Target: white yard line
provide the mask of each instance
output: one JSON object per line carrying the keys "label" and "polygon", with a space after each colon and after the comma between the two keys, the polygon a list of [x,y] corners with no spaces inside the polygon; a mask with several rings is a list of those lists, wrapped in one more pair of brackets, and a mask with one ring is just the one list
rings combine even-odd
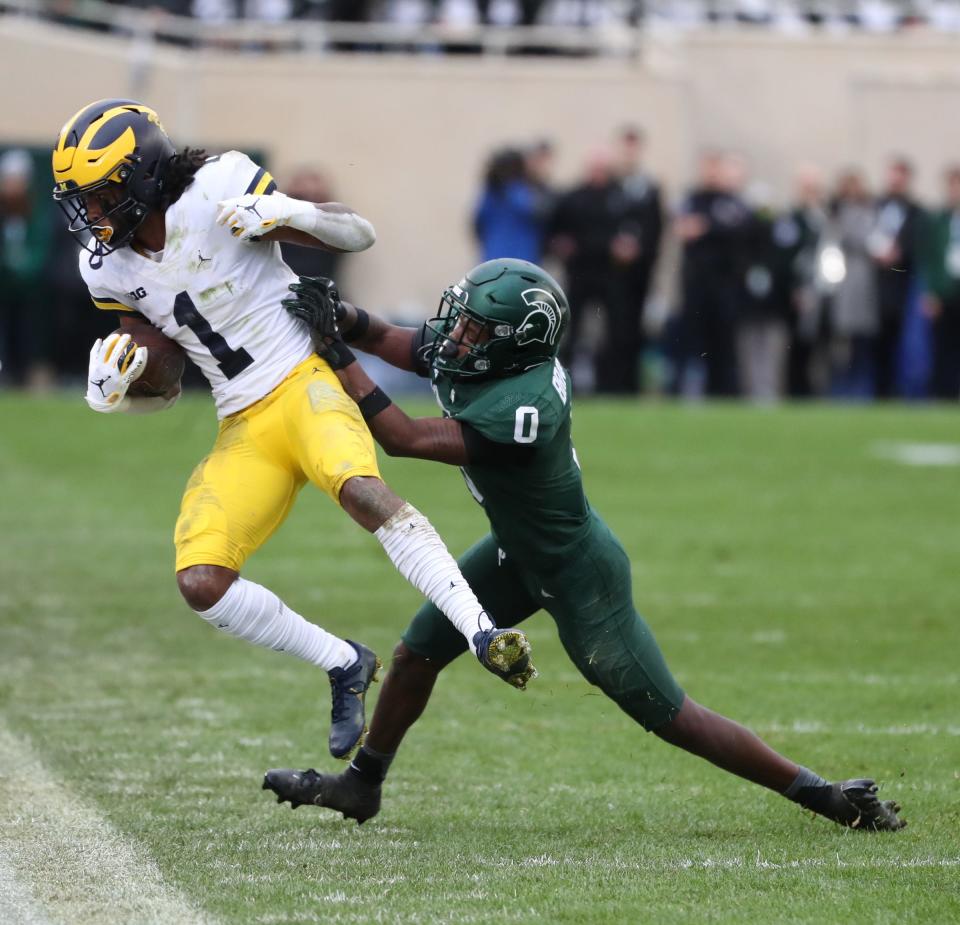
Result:
{"label": "white yard line", "polygon": [[757,725],[755,731],[763,733],[788,733],[821,735],[826,734],[852,736],[856,735],[871,736],[932,736],[939,737],[948,736],[955,737],[960,736],[960,725],[923,723],[882,726],[876,726],[859,723],[835,724],[825,723],[818,720],[795,720],[788,723],[771,722]]}
{"label": "white yard line", "polygon": [[[803,857],[778,861],[764,859],[759,850],[753,855],[644,860],[604,859],[603,863],[611,869],[628,871],[655,872],[683,870],[801,870],[810,869],[825,870],[836,869],[869,870],[939,869],[950,871],[960,867],[960,857],[853,858],[845,860],[838,851],[831,857]],[[543,854],[519,859],[488,859],[484,862],[490,867],[507,868],[534,868],[547,867],[589,869],[596,865],[595,859],[563,857]],[[863,838],[859,833],[851,834],[851,838]]]}
{"label": "white yard line", "polygon": [[941,467],[960,466],[960,444],[950,443],[917,443],[901,441],[877,442],[869,448],[873,456],[910,466],[925,467]]}
{"label": "white yard line", "polygon": [[[0,719],[0,921],[46,925],[54,922],[75,925],[214,925],[214,920],[165,882],[156,862],[131,839],[119,833],[92,805],[85,804],[47,770],[27,741],[13,734]],[[8,909],[21,910],[12,918],[4,916]]]}

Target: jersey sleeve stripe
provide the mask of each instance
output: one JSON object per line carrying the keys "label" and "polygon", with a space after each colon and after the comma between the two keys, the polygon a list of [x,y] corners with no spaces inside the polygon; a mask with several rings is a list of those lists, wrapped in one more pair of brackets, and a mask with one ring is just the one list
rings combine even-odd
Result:
{"label": "jersey sleeve stripe", "polygon": [[121,303],[115,300],[104,298],[97,298],[91,297],[94,304],[98,309],[110,311],[117,311],[136,312],[136,310]]}
{"label": "jersey sleeve stripe", "polygon": [[244,195],[253,194],[255,189],[266,173],[266,169],[261,167],[257,172],[245,191]]}
{"label": "jersey sleeve stripe", "polygon": [[266,187],[270,185],[273,181],[272,175],[263,168],[260,168],[247,188],[244,194],[262,195],[266,193]]}
{"label": "jersey sleeve stripe", "polygon": [[267,185],[263,192],[264,195],[269,195],[273,193],[277,190],[277,185],[275,181],[271,178],[270,182]]}
{"label": "jersey sleeve stripe", "polygon": [[264,172],[263,176],[253,191],[254,194],[260,194],[264,195],[268,194],[268,188],[271,183],[273,183],[273,176],[268,172]]}

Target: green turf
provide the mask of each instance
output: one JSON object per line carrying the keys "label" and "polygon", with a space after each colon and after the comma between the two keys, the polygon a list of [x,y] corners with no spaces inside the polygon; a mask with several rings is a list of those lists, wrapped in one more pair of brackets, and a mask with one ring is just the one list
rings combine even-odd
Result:
{"label": "green turf", "polygon": [[[575,412],[575,437],[589,496],[623,541],[633,560],[636,597],[681,682],[697,700],[752,725],[777,748],[828,776],[874,775],[902,803],[911,827],[897,835],[872,837],[839,829],[648,737],[574,673],[544,613],[528,624],[541,677],[527,694],[517,693],[465,659],[442,676],[430,707],[394,764],[381,816],[361,828],[307,807],[292,813],[259,790],[263,769],[280,765],[334,767],[325,753],[328,708],[325,677],[301,662],[218,635],[181,604],[172,577],[172,528],[183,484],[215,433],[210,401],[191,397],[163,416],[115,419],[90,414],[79,399],[29,400],[0,395],[0,719],[29,740],[48,767],[156,858],[166,878],[225,923],[364,922],[944,922],[960,920],[960,523],[960,467],[908,467],[876,455],[878,443],[957,443],[957,412],[925,409],[679,407],[581,402]],[[247,576],[270,586],[302,613],[387,655],[418,602],[377,546],[315,490],[306,489],[288,523],[248,565]],[[427,513],[456,553],[481,534],[486,524],[456,471],[428,463],[385,461],[386,479]]]}

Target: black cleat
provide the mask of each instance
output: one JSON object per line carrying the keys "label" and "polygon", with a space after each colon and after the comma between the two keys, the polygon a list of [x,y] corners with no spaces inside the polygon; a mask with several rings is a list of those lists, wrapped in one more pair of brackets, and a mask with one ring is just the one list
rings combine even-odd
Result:
{"label": "black cleat", "polygon": [[477,653],[477,658],[483,666],[511,685],[521,690],[525,689],[528,682],[536,678],[538,674],[530,659],[530,644],[522,632],[515,629],[501,629],[493,628],[476,633],[473,640]]}
{"label": "black cleat", "polygon": [[308,804],[332,809],[343,814],[345,819],[352,818],[360,824],[377,815],[381,801],[381,785],[370,785],[349,769],[338,775],[321,774],[312,769],[301,771],[290,769],[273,769],[266,772],[262,787],[277,794],[277,803],[289,801],[292,809]]}
{"label": "black cleat", "polygon": [[852,779],[833,783],[829,804],[822,810],[821,814],[844,826],[865,831],[895,831],[906,827],[907,823],[898,816],[901,806],[893,801],[880,801],[876,796],[878,788],[875,782],[869,779]]}
{"label": "black cleat", "polygon": [[346,668],[335,668],[328,671],[332,697],[331,726],[329,736],[329,751],[334,758],[348,759],[359,744],[366,730],[364,708],[365,696],[371,682],[378,680],[377,673],[381,666],[381,662],[374,652],[360,644],[346,640],[358,653],[358,660]]}

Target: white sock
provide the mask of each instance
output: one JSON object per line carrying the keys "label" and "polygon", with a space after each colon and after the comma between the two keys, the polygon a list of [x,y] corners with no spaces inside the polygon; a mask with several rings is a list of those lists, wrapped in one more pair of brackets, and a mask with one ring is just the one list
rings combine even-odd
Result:
{"label": "white sock", "polygon": [[204,620],[229,634],[246,640],[257,645],[294,655],[328,671],[336,667],[345,667],[356,661],[357,653],[348,643],[308,621],[288,607],[269,589],[239,577],[219,601],[209,610],[198,613]]}
{"label": "white sock", "polygon": [[466,639],[471,652],[477,654],[472,638],[478,631],[491,628],[494,624],[477,599],[442,540],[425,516],[406,502],[400,509],[374,533],[393,563],[404,577],[441,610]]}

